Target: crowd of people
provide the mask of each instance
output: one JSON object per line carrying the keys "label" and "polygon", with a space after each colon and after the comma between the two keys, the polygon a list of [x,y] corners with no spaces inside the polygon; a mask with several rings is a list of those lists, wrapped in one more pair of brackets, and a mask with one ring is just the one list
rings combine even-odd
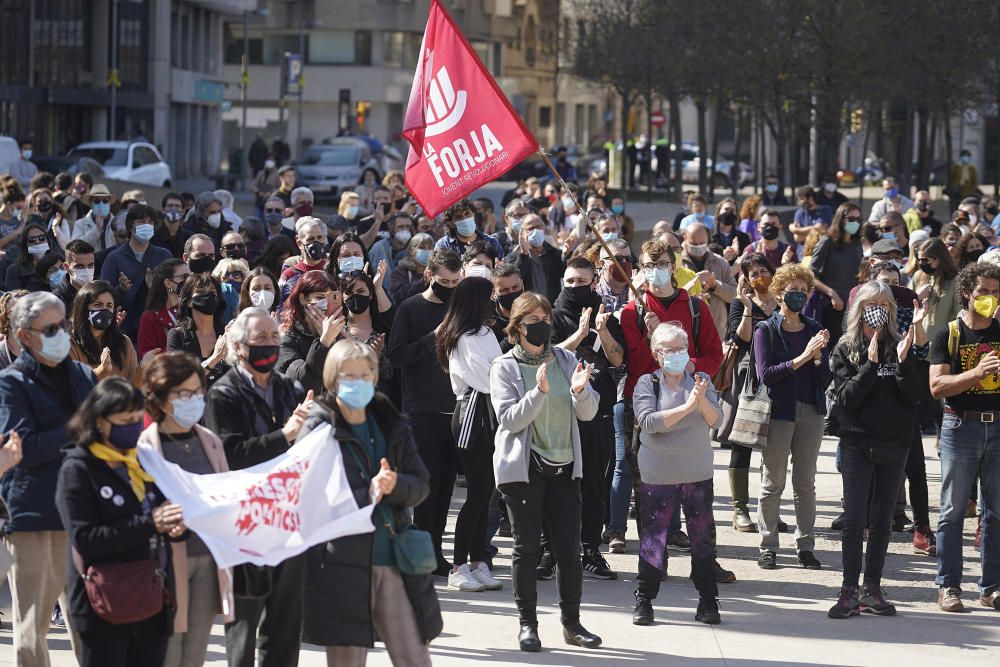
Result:
{"label": "crowd of people", "polygon": [[[434,578],[460,594],[503,588],[494,572],[495,536],[513,537],[511,578],[522,651],[539,651],[537,582],[556,578],[564,642],[592,649],[603,641],[581,623],[582,579],[616,580],[604,553],[638,554],[633,623],[649,626],[670,553],[690,554],[699,622],[720,624],[719,586],[736,579],[721,563],[714,515],[713,448],[728,448],[733,530],[760,534],[758,566],[775,570],[784,532],[801,568],[824,568],[816,553],[816,461],[824,434],[838,437],[837,466],[843,477],[842,584],[828,615],[896,614],[880,585],[891,530],[913,530],[913,550],[937,559],[938,602],[943,611],[961,611],[963,520],[978,514],[979,604],[1000,611],[1000,469],[995,456],[1000,443],[1000,209],[993,198],[967,198],[942,222],[927,191],[904,196],[890,177],[869,215],[837,192],[800,187],[793,217],[758,196],[717,202],[692,192],[676,219],[658,221],[642,244],[622,199],[598,173],[585,184],[520,182],[501,201],[461,199],[436,218],[423,215],[399,174],[366,172],[329,220],[313,214],[314,193],[296,185],[295,170],[269,155],[253,183],[255,215],[238,216],[230,192],[170,193],[150,204],[139,190],[118,194],[86,177],[37,173],[27,191],[13,178],[0,179],[0,367],[0,466],[16,663],[49,665],[46,638],[52,617],[68,625],[81,665],[201,665],[216,614],[222,614],[229,665],[295,665],[301,641],[326,647],[329,665],[362,665],[377,636],[396,665],[430,665],[429,643],[443,631]],[[141,442],[194,475],[243,469],[274,459],[315,428],[329,424],[344,455],[346,479],[360,507],[376,501],[373,532],[323,543],[274,567],[218,568],[205,542],[185,526],[183,508],[165,498],[136,456]],[[411,526],[429,533],[437,565],[431,574],[408,574],[392,541]],[[932,524],[921,434],[938,434],[942,477],[939,521]],[[100,586],[151,581],[127,612],[102,605]],[[466,487],[450,551],[443,540],[458,478]],[[779,515],[790,467],[795,522]],[[756,449],[762,470],[754,513],[749,470]]]}

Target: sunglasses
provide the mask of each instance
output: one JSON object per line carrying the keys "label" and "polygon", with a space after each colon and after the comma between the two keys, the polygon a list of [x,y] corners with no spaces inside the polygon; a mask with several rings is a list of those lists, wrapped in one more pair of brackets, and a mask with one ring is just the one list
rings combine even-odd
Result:
{"label": "sunglasses", "polygon": [[44,236],[35,236],[27,237],[27,243],[32,245],[39,244],[47,242],[47,237],[43,235]]}
{"label": "sunglasses", "polygon": [[40,334],[44,336],[49,337],[56,335],[60,331],[65,331],[67,328],[67,321],[64,319],[58,323],[52,324],[42,328],[41,329],[29,328],[29,330]]}
{"label": "sunglasses", "polygon": [[862,218],[858,217],[848,217],[844,219],[848,222],[860,223]]}
{"label": "sunglasses", "polygon": [[265,208],[264,211],[265,214],[278,213],[283,213],[283,209],[281,208]]}
{"label": "sunglasses", "polygon": [[246,243],[237,243],[235,244],[227,244],[222,246],[222,249],[226,251],[241,250],[246,250]]}
{"label": "sunglasses", "polygon": [[[615,255],[614,258],[616,260],[621,264],[631,263],[631,259],[629,256],[625,256]],[[602,259],[608,260],[612,259],[609,257],[605,257]]]}
{"label": "sunglasses", "polygon": [[93,197],[91,201],[96,204],[101,203],[110,203],[110,199],[109,198],[105,198]]}
{"label": "sunglasses", "polygon": [[228,272],[224,274],[224,280],[242,280],[244,277],[244,273],[241,271],[231,271],[233,272]]}
{"label": "sunglasses", "polygon": [[362,278],[368,275],[364,271],[359,269],[355,269],[348,272],[341,272],[338,276],[340,280]]}

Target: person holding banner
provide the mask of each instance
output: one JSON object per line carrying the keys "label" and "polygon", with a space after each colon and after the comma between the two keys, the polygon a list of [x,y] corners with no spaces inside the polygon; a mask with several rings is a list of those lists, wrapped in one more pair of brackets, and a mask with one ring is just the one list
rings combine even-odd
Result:
{"label": "person holding banner", "polygon": [[[227,334],[230,370],[213,385],[207,395],[204,422],[207,428],[221,438],[230,469],[239,470],[267,461],[284,452],[297,440],[312,402],[312,391],[302,401],[303,391],[299,383],[274,370],[278,359],[280,336],[274,319],[264,309],[253,307],[243,310],[232,323]],[[253,667],[258,624],[260,624],[260,667],[294,667],[298,661],[302,617],[301,612],[304,578],[303,556],[295,556],[276,566],[257,570],[270,584],[261,596],[254,585],[240,591],[241,576],[236,577],[235,621],[226,625],[226,650],[230,665],[236,667]],[[259,577],[244,576],[246,584],[258,581]]]}
{"label": "person holding banner", "polygon": [[[155,422],[144,430],[139,439],[140,444],[148,444],[161,453],[167,461],[174,463],[187,471],[199,474],[211,474],[229,470],[222,444],[216,435],[198,424],[204,413],[207,384],[206,372],[192,355],[177,352],[159,355],[148,368],[145,377],[146,411]],[[204,663],[212,625],[216,614],[222,612],[227,623],[233,621],[232,575],[218,569],[210,552],[201,538],[192,533],[185,542],[173,542],[171,546],[175,578],[177,609],[164,663],[165,667],[198,667]]]}
{"label": "person holding banner", "polygon": [[603,641],[580,624],[579,613],[582,590],[580,481],[583,469],[578,421],[590,421],[598,413],[599,395],[590,385],[591,364],[578,363],[573,353],[551,345],[552,309],[546,297],[527,291],[514,301],[506,333],[514,348],[494,362],[490,371],[490,395],[499,424],[495,437],[494,469],[497,485],[508,508],[514,540],[513,559],[513,589],[520,620],[519,644],[522,651],[535,652],[542,650],[538,632],[536,566],[540,558],[543,521],[548,524],[552,549],[556,557],[563,636],[566,644],[597,649]]}
{"label": "person holding banner", "polygon": [[[166,501],[138,460],[136,447],[142,430],[145,403],[142,393],[123,377],[111,377],[100,382],[83,402],[67,427],[75,446],[68,449],[60,469],[54,501],[70,538],[73,566],[67,569],[68,617],[80,641],[79,660],[84,667],[108,667],[162,665],[172,624],[171,598],[174,590],[174,569],[165,537],[180,538],[186,531],[180,506]],[[120,578],[146,561],[164,573],[161,585],[121,600]],[[107,606],[96,610],[91,600],[91,585],[107,595]],[[125,612],[141,618],[124,622],[115,615]]]}
{"label": "person holding banner", "polygon": [[312,405],[301,432],[305,433],[329,423],[336,429],[330,445],[341,448],[345,473],[359,507],[378,504],[372,516],[375,532],[342,537],[312,549],[306,553],[308,586],[304,599],[303,641],[326,647],[327,664],[333,667],[363,667],[377,631],[385,645],[394,666],[429,667],[431,662],[427,644],[441,633],[443,625],[438,601],[430,574],[414,575],[403,572],[398,561],[396,537],[410,528],[410,511],[430,492],[430,476],[419,455],[407,422],[387,397],[374,391],[378,375],[378,357],[369,345],[352,339],[335,342],[326,359],[323,373],[324,395]]}

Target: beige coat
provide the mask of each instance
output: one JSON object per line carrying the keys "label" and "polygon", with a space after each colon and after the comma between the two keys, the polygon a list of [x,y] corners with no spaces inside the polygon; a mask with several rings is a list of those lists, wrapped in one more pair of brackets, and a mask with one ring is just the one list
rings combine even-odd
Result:
{"label": "beige coat", "polygon": [[[174,620],[174,633],[183,633],[187,631],[188,608],[189,600],[186,542],[172,542],[171,546],[175,581],[175,592],[177,608]],[[215,472],[225,472],[229,470],[221,440],[212,432],[196,424],[194,429],[210,463]],[[234,621],[234,599],[232,585],[232,570],[219,568],[218,575],[221,610],[225,622]],[[139,442],[153,447],[162,454],[162,448],[158,430],[158,424],[154,423],[144,430],[140,437]]]}

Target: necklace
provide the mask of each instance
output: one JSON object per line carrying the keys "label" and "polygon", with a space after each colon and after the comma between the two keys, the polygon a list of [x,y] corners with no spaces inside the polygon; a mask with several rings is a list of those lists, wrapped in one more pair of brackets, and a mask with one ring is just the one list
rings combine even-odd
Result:
{"label": "necklace", "polygon": [[161,433],[161,441],[165,442],[169,442],[179,447],[186,453],[191,453],[196,440],[193,437],[193,431],[188,431],[190,432],[175,435],[173,434]]}

